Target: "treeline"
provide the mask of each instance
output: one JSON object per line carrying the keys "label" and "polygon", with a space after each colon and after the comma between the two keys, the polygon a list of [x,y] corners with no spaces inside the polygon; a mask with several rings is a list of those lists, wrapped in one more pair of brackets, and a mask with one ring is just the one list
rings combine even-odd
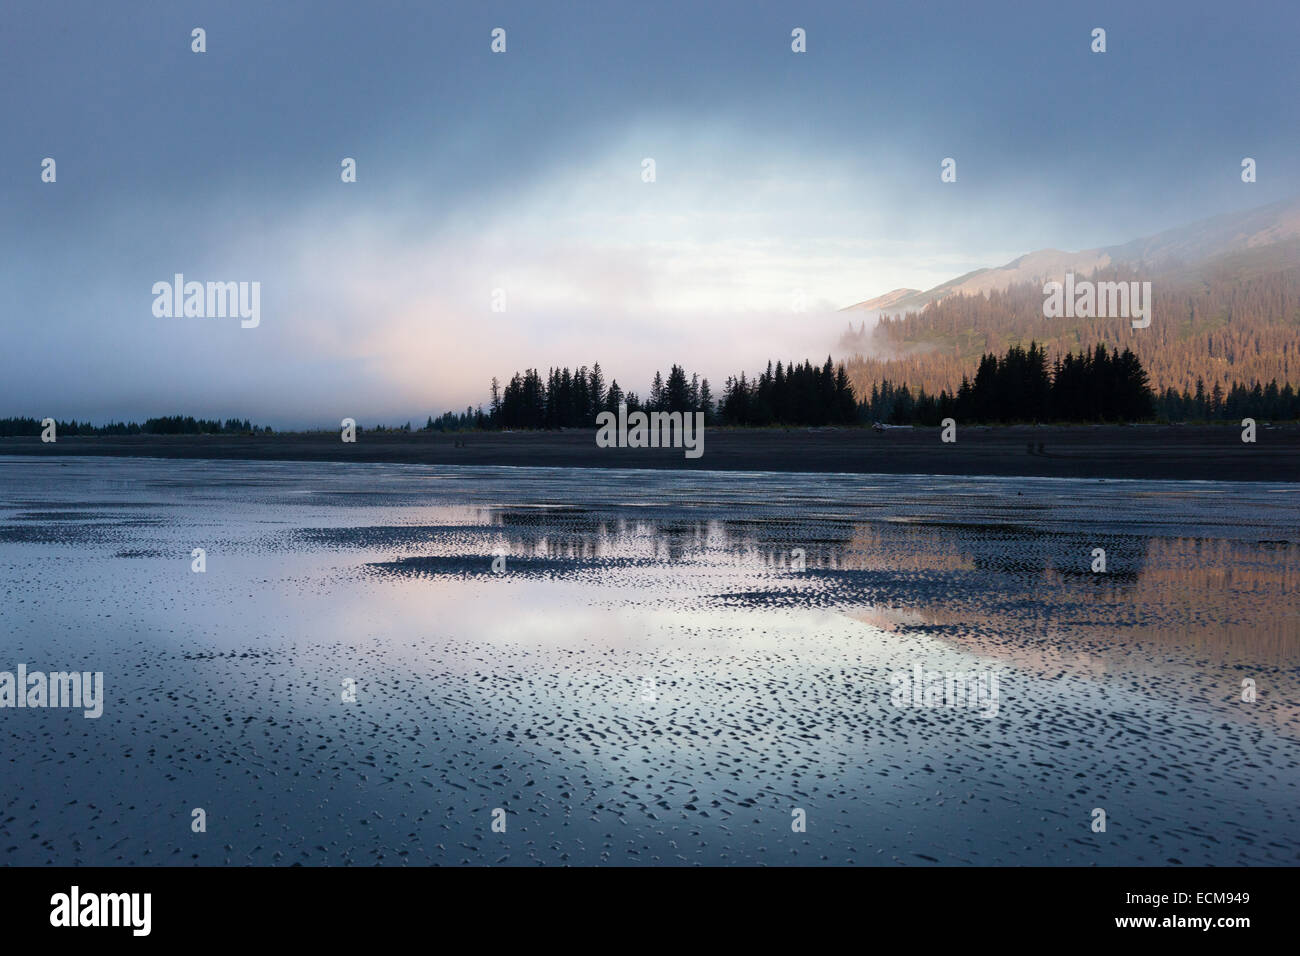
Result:
{"label": "treeline", "polygon": [[[250,420],[228,419],[223,422],[219,420],[197,419],[191,416],[165,416],[147,419],[144,423],[115,422],[97,426],[87,422],[55,420],[56,436],[114,436],[148,434],[271,434],[270,426],[259,427],[252,424]],[[0,437],[39,437],[44,429],[40,420],[28,417],[0,418]]]}
{"label": "treeline", "polygon": [[167,416],[148,419],[141,428],[142,432],[148,434],[220,434],[271,433],[270,427],[254,427],[249,420],[227,419],[224,423],[219,420],[196,419],[191,416]]}
{"label": "treeline", "polygon": [[1155,402],[1146,371],[1130,349],[1116,355],[1100,343],[1092,352],[1068,353],[1049,367],[1045,350],[1032,341],[1028,349],[1013,345],[1002,357],[986,353],[981,359],[973,380],[963,376],[955,395],[943,390],[936,396],[928,395],[922,387],[914,397],[906,384],[896,387],[887,381],[874,388],[864,404],[868,420],[894,424],[938,425],[945,417],[963,423],[1064,422],[1122,422],[1148,420],[1155,416]]}
{"label": "treeline", "polygon": [[1100,343],[1091,352],[1069,353],[1048,367],[1045,350],[1033,342],[1027,350],[1015,345],[1003,356],[983,355],[973,381],[964,376],[955,394],[942,390],[936,397],[920,387],[914,395],[906,384],[895,386],[887,380],[875,387],[860,406],[860,420],[893,424],[937,425],[948,416],[959,422],[990,423],[1040,422],[1237,421],[1247,417],[1270,421],[1300,419],[1300,394],[1289,384],[1279,387],[1275,380],[1266,387],[1257,382],[1251,387],[1236,382],[1227,390],[1216,384],[1208,392],[1199,378],[1194,392],[1170,390],[1159,396],[1150,388],[1148,373],[1131,349],[1116,353]]}
{"label": "treeline", "polygon": [[1049,374],[1045,351],[1032,342],[1028,350],[1013,345],[1001,359],[991,354],[983,355],[973,382],[968,383],[964,377],[956,397],[954,417],[961,421],[992,422],[1027,421],[1098,422],[1146,421],[1154,416],[1154,399],[1147,372],[1131,349],[1113,353],[1103,344],[1096,345],[1092,352],[1069,353],[1055,362]]}
{"label": "treeline", "polygon": [[[551,369],[544,380],[535,368],[516,373],[503,389],[496,377],[491,382],[491,405],[429,417],[421,431],[594,428],[597,415],[626,403],[629,411],[702,412],[708,425],[751,426],[841,426],[876,422],[935,426],[947,417],[961,423],[1193,421],[1300,420],[1300,392],[1288,383],[1209,385],[1199,377],[1193,389],[1153,391],[1147,370],[1132,349],[1117,351],[1102,344],[1076,354],[1070,351],[1049,364],[1047,349],[1033,341],[1027,349],[1015,344],[1003,354],[983,353],[972,379],[964,374],[957,390],[932,392],[883,379],[859,400],[844,364],[776,363],[755,377],[729,376],[716,402],[709,381],[674,364],[666,378],[657,371],[645,398],[623,390],[615,379],[606,386],[602,366]],[[162,416],[139,423],[115,422],[98,426],[74,420],[56,422],[57,436],[272,434],[272,429],[244,419],[209,420],[190,416]],[[0,437],[39,437],[44,429],[39,418],[0,418]],[[412,432],[411,422],[398,426],[374,426],[372,432]]]}
{"label": "treeline", "polygon": [[1185,389],[1180,393],[1170,388],[1156,400],[1158,417],[1172,421],[1239,421],[1244,418],[1272,421],[1300,419],[1300,394],[1289,383],[1279,388],[1276,379],[1265,386],[1256,381],[1251,388],[1236,382],[1226,391],[1216,382],[1208,394],[1203,380],[1198,379],[1193,393]]}
{"label": "treeline", "polygon": [[[459,413],[448,411],[438,418],[429,417],[422,431],[461,431],[471,429],[485,429],[489,426],[487,418],[481,406],[476,410],[472,407],[467,407],[465,413]],[[401,430],[410,431],[410,422]]]}
{"label": "treeline", "polygon": [[836,368],[829,357],[820,369],[807,360],[801,365],[777,363],[775,370],[769,361],[767,370],[754,379],[748,381],[742,371],[740,378],[727,378],[719,409],[719,418],[723,424],[760,426],[779,425],[821,426],[855,424],[859,419],[858,405],[843,365]]}
{"label": "treeline", "polygon": [[754,378],[744,374],[728,377],[716,404],[708,381],[674,363],[667,377],[657,372],[645,398],[622,389],[615,379],[607,387],[601,366],[551,369],[544,379],[535,368],[516,373],[503,389],[497,379],[491,380],[491,406],[429,418],[424,430],[592,428],[600,411],[616,412],[621,401],[632,411],[702,412],[708,425],[749,426],[834,426],[881,423],[937,426],[947,417],[963,423],[1195,421],[1236,420],[1247,417],[1269,420],[1300,419],[1300,395],[1288,384],[1211,386],[1198,379],[1194,392],[1170,390],[1158,395],[1142,362],[1132,349],[1115,350],[1102,344],[1049,361],[1047,349],[1033,341],[1027,348],[1014,344],[1002,354],[983,353],[973,376],[963,375],[957,389],[934,392],[884,379],[859,399],[844,364],[776,363]]}
{"label": "treeline", "polygon": [[[536,368],[516,373],[502,390],[497,378],[492,379],[490,409],[482,419],[472,415],[474,424],[469,426],[469,416],[456,418],[465,426],[485,428],[546,429],[594,427],[597,415],[604,411],[616,412],[620,403],[626,404],[629,411],[703,412],[710,423],[715,420],[714,398],[708,381],[693,373],[688,379],[685,369],[674,363],[666,379],[658,370],[644,400],[637,392],[625,392],[615,378],[606,386],[604,373],[598,362],[591,367],[551,369],[544,381]],[[433,423],[447,420],[449,413]]]}
{"label": "treeline", "polygon": [[722,395],[716,400],[709,380],[674,363],[666,377],[657,370],[645,396],[622,388],[615,378],[608,383],[599,363],[574,369],[551,369],[544,380],[536,368],[516,373],[502,389],[498,379],[492,379],[490,408],[486,413],[468,408],[464,414],[448,412],[436,419],[430,417],[425,428],[437,430],[490,429],[546,429],[595,427],[597,415],[606,411],[616,413],[620,404],[625,404],[630,412],[702,412],[708,425],[807,425],[852,424],[858,420],[858,407],[843,366],[837,368],[829,357],[823,366],[779,362],[753,379],[743,373],[727,378]]}

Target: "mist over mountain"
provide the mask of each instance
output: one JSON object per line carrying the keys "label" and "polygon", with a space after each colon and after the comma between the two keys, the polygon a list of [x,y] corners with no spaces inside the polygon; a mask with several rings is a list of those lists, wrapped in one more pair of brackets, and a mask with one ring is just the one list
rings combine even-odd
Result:
{"label": "mist over mountain", "polygon": [[842,309],[865,322],[882,316],[897,317],[925,309],[929,304],[956,295],[974,295],[1005,290],[1018,283],[1060,279],[1067,271],[1082,276],[1107,267],[1123,265],[1138,269],[1166,272],[1184,265],[1234,252],[1258,248],[1300,237],[1300,197],[1240,212],[1221,215],[1120,244],[1074,252],[1051,249],[1035,250],[998,267],[978,269],[923,291],[903,287]]}
{"label": "mist over mountain", "polygon": [[[923,292],[901,289],[845,309],[851,318],[836,347],[859,394],[885,379],[930,391],[954,390],[984,354],[1035,341],[1056,356],[1100,343],[1135,350],[1157,389],[1195,390],[1199,378],[1207,389],[1235,382],[1300,383],[1300,198],[1245,211],[1219,216],[1125,243],[1076,253],[1040,249],[999,267],[971,272]],[[1043,281],[1060,281],[1070,271],[1080,280],[1151,282],[1153,321],[1149,328],[1133,329],[1128,319],[1111,317],[1045,318]]]}

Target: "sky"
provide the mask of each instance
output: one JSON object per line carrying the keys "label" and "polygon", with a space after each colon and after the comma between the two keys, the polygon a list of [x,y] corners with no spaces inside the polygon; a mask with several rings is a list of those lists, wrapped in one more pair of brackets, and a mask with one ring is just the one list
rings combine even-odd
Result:
{"label": "sky", "polygon": [[[0,7],[0,414],[102,421],[170,414],[247,418],[279,428],[414,421],[487,401],[489,380],[528,367],[600,365],[625,388],[644,393],[654,371],[678,363],[716,383],[779,358],[824,360],[848,319],[836,310],[898,287],[923,288],[1036,249],[1104,246],[1300,194],[1300,71],[1294,49],[1300,4],[1277,2],[677,2],[294,2],[75,2],[7,0]],[[260,282],[260,324],[244,329],[237,318],[156,317],[153,286],[179,273],[189,281]],[[1257,160],[1258,182],[1240,182],[1244,156]],[[956,182],[940,182],[940,162],[956,159]],[[1091,52],[1093,28],[1106,29],[1106,53]],[[793,29],[806,30],[806,53],[791,51]],[[356,182],[341,181],[343,158],[356,160]],[[206,30],[206,52],[192,52],[194,27]],[[493,29],[505,29],[505,53],[491,52]],[[55,182],[41,181],[44,158],[55,159]],[[654,159],[654,182],[643,181],[643,160]]]}

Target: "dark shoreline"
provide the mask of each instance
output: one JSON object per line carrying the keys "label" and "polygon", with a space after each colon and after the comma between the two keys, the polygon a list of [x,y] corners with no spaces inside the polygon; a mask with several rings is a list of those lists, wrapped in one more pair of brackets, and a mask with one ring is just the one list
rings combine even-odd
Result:
{"label": "dark shoreline", "polygon": [[0,438],[0,455],[152,457],[189,459],[383,462],[440,465],[478,465],[798,472],[817,472],[1244,481],[1300,481],[1300,425],[1259,426],[1255,445],[1241,442],[1241,429],[1236,425],[1064,426],[959,427],[956,443],[941,444],[939,429],[892,430],[882,434],[866,429],[707,429],[702,458],[686,459],[682,449],[602,449],[595,446],[593,431],[478,433],[362,432],[352,445],[329,433],[241,435],[65,437],[48,444],[35,437]]}

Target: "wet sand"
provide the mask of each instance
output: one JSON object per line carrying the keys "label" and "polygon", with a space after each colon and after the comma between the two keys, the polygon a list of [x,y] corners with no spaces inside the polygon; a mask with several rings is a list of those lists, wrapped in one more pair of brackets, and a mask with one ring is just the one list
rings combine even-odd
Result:
{"label": "wet sand", "polygon": [[1238,426],[1197,426],[959,427],[955,443],[941,443],[938,429],[893,430],[882,434],[866,429],[706,429],[703,457],[688,460],[681,449],[599,449],[592,431],[443,434],[362,432],[355,443],[343,443],[338,435],[62,437],[56,443],[42,444],[38,438],[0,438],[0,455],[92,455],[255,460],[380,462],[425,464],[845,473],[1018,476],[1238,481],[1300,481],[1300,425],[1259,426],[1255,444],[1242,443]]}
{"label": "wet sand", "polygon": [[[64,710],[0,710],[0,864],[295,864],[1297,865],[1300,850],[1300,504],[1290,485],[638,472],[356,464],[0,458],[0,665],[104,670],[108,700],[98,721]],[[964,708],[898,706],[892,680],[915,668],[998,673],[1001,696],[991,718]],[[191,832],[191,810],[206,810],[207,833]],[[1089,571],[1096,547],[1107,550],[1106,574]],[[191,572],[192,548],[206,549],[206,572]],[[1241,701],[1242,679],[1256,681],[1258,700]],[[1091,830],[1094,809],[1106,809],[1107,831]],[[493,810],[505,810],[506,833],[492,830]],[[344,680],[356,681],[357,700],[343,700]],[[794,810],[806,814],[806,831],[791,830]]]}

